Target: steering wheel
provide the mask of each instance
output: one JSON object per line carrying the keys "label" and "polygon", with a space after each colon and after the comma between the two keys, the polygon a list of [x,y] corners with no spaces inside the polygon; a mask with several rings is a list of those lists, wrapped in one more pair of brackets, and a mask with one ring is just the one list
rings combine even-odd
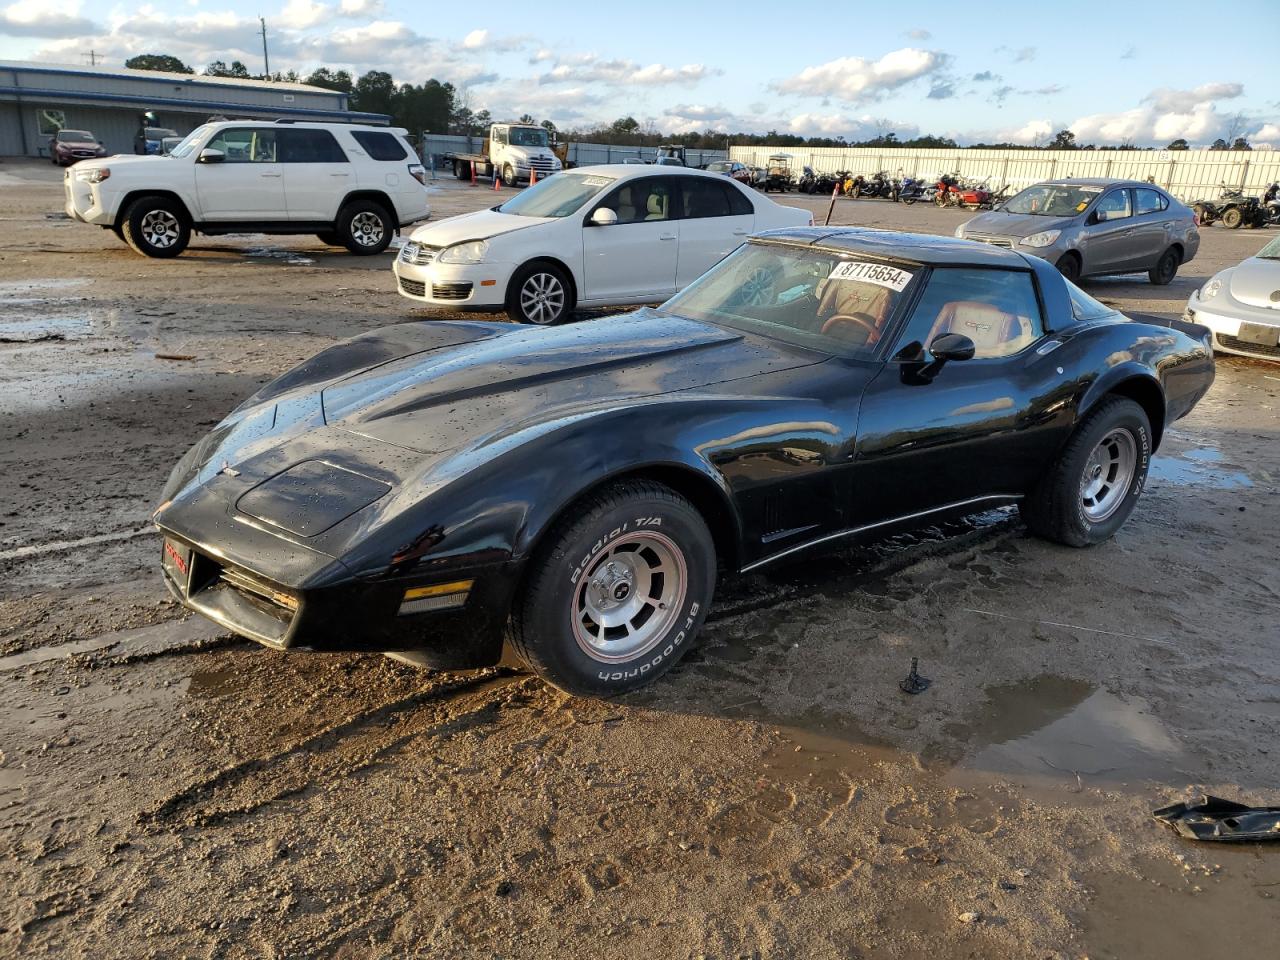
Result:
{"label": "steering wheel", "polygon": [[835,314],[828,318],[824,323],[821,329],[821,335],[834,335],[833,331],[843,324],[851,324],[865,331],[867,335],[865,343],[872,346],[878,339],[880,333],[878,324],[874,317],[864,313],[857,313],[852,315]]}

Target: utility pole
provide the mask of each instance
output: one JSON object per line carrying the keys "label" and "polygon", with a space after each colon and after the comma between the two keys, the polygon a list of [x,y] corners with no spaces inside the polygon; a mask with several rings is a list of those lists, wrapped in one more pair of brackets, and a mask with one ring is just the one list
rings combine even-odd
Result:
{"label": "utility pole", "polygon": [[270,74],[266,26],[264,17],[260,16],[261,31],[264,60],[264,79],[270,79]]}
{"label": "utility pole", "polygon": [[96,62],[98,56],[95,51],[91,50],[85,55],[88,57],[90,67],[91,66],[96,66]]}

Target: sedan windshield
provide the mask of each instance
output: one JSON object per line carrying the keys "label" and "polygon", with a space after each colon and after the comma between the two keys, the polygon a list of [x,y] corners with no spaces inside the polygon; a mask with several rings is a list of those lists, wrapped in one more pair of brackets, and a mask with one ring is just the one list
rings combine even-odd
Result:
{"label": "sedan windshield", "polygon": [[857,254],[798,248],[768,243],[747,243],[663,306],[661,311],[767,336],[845,356],[871,356],[882,341],[895,310],[918,270],[873,260]]}
{"label": "sedan windshield", "polygon": [[1102,191],[1102,187],[1065,184],[1044,183],[1035,185],[1022,191],[1006,202],[1001,209],[1007,213],[1057,217],[1071,217],[1083,212]]}
{"label": "sedan windshield", "polygon": [[518,195],[497,208],[498,212],[528,217],[565,217],[580,209],[587,202],[615,182],[615,178],[574,172],[553,175],[524,190]]}
{"label": "sedan windshield", "polygon": [[57,141],[65,143],[88,142],[95,142],[94,136],[90,133],[86,131],[64,129],[58,132],[56,136]]}
{"label": "sedan windshield", "polygon": [[730,171],[732,167],[730,162],[726,161],[717,161],[707,165],[706,169],[711,172],[721,172],[721,173]]}
{"label": "sedan windshield", "polygon": [[1260,259],[1280,260],[1280,237],[1276,237],[1268,242],[1255,256]]}
{"label": "sedan windshield", "polygon": [[167,128],[147,128],[145,132],[145,138],[148,140],[162,140],[168,137],[173,137],[178,136],[175,130]]}

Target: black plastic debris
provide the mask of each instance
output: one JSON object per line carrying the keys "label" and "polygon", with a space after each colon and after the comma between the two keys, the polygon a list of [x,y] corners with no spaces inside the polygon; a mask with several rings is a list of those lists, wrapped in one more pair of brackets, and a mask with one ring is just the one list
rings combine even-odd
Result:
{"label": "black plastic debris", "polygon": [[931,679],[921,676],[918,672],[918,658],[912,656],[910,672],[907,677],[899,682],[899,686],[905,693],[914,695],[926,691],[931,683]]}
{"label": "black plastic debris", "polygon": [[1181,802],[1152,811],[1154,818],[1170,826],[1181,836],[1188,839],[1233,842],[1280,841],[1280,807],[1252,807],[1206,794],[1199,803],[1192,804]]}

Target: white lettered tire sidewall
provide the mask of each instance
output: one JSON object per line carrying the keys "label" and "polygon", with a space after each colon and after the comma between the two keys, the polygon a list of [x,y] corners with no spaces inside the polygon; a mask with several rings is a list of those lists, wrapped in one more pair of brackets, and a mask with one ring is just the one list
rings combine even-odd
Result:
{"label": "white lettered tire sidewall", "polygon": [[[713,540],[704,520],[689,502],[664,486],[646,482],[623,483],[581,502],[582,510],[571,508],[572,513],[549,538],[551,542],[533,561],[515,627],[517,653],[544,679],[568,693],[599,696],[617,694],[647,684],[673,667],[693,644],[704,620],[715,589],[716,561]],[[685,580],[680,606],[659,638],[628,660],[606,662],[587,653],[575,635],[574,622],[582,579],[590,574],[594,562],[607,553],[611,544],[646,534],[656,534],[681,551]]]}
{"label": "white lettered tire sidewall", "polygon": [[[1108,433],[1117,428],[1126,429],[1135,441],[1137,461],[1123,501],[1112,515],[1099,522],[1092,522],[1086,514],[1083,501],[1077,495],[1074,506],[1074,521],[1082,537],[1087,543],[1096,544],[1112,537],[1129,517],[1144,489],[1152,453],[1151,430],[1148,419],[1141,407],[1132,400],[1111,400],[1113,409],[1089,423],[1088,438],[1080,447],[1085,456]],[[1079,479],[1087,460],[1077,463]]]}

